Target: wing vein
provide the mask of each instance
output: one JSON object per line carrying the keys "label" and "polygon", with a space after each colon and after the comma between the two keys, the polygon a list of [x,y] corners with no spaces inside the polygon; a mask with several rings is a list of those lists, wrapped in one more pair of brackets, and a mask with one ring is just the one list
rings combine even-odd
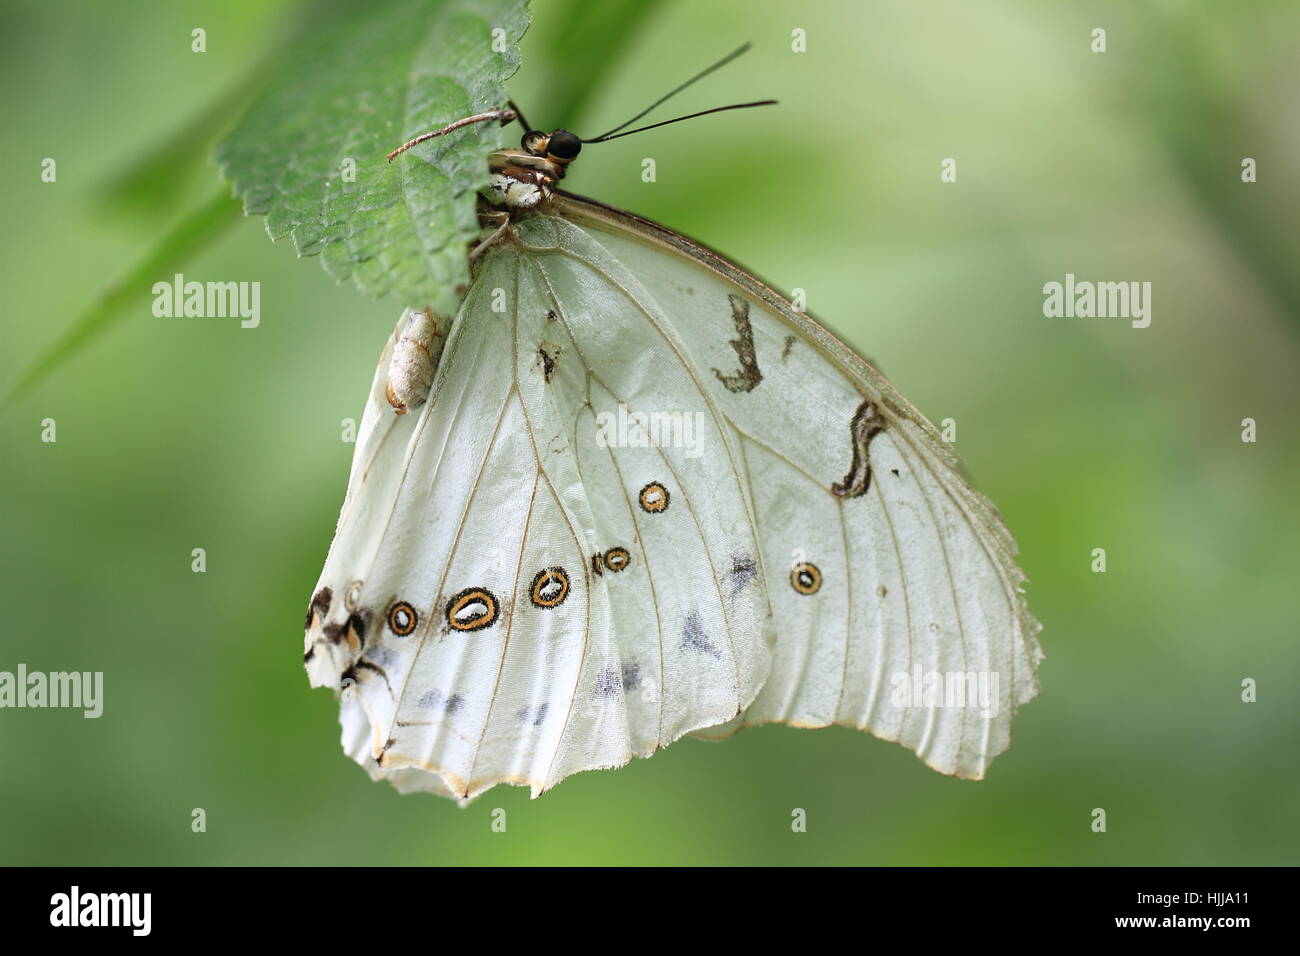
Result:
{"label": "wing vein", "polygon": [[[681,496],[686,503],[701,541],[705,546],[703,550],[709,565],[722,616],[728,642],[731,647],[735,674],[734,680],[739,709],[745,705],[739,702],[741,686],[740,673],[740,661],[736,651],[736,643],[713,557],[709,550],[698,515],[688,493],[677,472],[660,447],[652,446],[673,476]],[[580,355],[581,351],[564,310],[548,277],[543,270],[538,270],[556,306],[557,314]],[[591,266],[586,260],[576,256],[569,256],[577,261],[582,262],[599,274],[604,276],[621,291],[654,326],[659,329],[642,306],[610,277],[602,271]],[[587,362],[584,355],[584,364],[594,379],[618,402],[626,404],[625,400],[615,391],[609,388]],[[746,518],[750,525],[751,539],[756,543],[760,540],[752,516],[746,508]],[[706,405],[714,415],[715,421],[720,425],[728,420],[715,409],[705,396]],[[728,455],[733,475],[737,474],[734,460],[729,447],[724,440],[723,445],[728,448]],[[675,353],[695,382],[694,372],[674,348]],[[723,429],[719,427],[719,433],[723,435]],[[701,387],[701,396],[705,395]]]}
{"label": "wing vein", "polygon": [[473,749],[469,768],[465,782],[466,792],[462,795],[467,798],[473,786],[478,757],[487,734],[496,707],[499,687],[510,645],[510,639],[519,609],[518,602],[520,576],[523,570],[523,558],[534,511],[541,473],[539,468],[537,476],[535,475],[520,539],[515,575],[511,595],[511,613],[506,628],[490,701],[478,740]]}

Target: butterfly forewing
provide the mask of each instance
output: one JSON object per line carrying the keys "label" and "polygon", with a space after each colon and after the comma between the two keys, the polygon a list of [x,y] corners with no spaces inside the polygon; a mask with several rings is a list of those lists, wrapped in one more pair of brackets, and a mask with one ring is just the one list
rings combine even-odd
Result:
{"label": "butterfly forewing", "polygon": [[[555,243],[569,260],[609,276],[614,286],[636,289],[648,321],[659,323],[724,421],[722,444],[709,452],[739,473],[759,530],[763,571],[776,641],[771,677],[744,716],[714,734],[752,723],[781,720],[798,726],[849,725],[904,744],[940,771],[979,779],[990,759],[1009,745],[1012,711],[1036,693],[1037,629],[1020,592],[1021,573],[1013,560],[1014,544],[995,510],[961,477],[955,456],[934,430],[873,368],[761,283],[703,248],[642,220],[566,195],[556,203]],[[539,262],[553,259],[538,242]]]}

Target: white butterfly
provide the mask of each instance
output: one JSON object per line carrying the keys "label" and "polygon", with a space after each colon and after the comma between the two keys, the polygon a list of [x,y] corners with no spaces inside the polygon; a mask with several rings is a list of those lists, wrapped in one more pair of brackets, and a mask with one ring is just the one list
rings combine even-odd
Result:
{"label": "white butterfly", "polygon": [[[561,130],[526,134],[522,148],[490,155],[492,204],[483,203],[485,238],[474,250],[474,280],[454,321],[409,309],[398,323],[376,369],[335,539],[308,611],[305,658],[312,685],[340,689],[344,749],[376,779],[467,801],[498,783],[527,785],[535,797],[575,771],[619,766],[690,733],[716,739],[753,724],[778,720],[798,727],[851,726],[903,744],[938,771],[976,780],[1010,743],[1012,712],[1037,693],[1038,626],[1025,606],[1013,540],[993,506],[969,487],[938,431],[873,368],[769,287],[708,249],[648,221],[554,189],[582,142]],[[516,117],[512,110],[482,114],[465,121]]]}

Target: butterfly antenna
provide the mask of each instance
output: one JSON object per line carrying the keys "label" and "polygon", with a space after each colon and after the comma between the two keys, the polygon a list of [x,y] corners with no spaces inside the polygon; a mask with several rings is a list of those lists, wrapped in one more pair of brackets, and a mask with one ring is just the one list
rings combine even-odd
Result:
{"label": "butterfly antenna", "polygon": [[499,120],[503,126],[517,118],[522,118],[511,102],[511,108],[489,111],[463,118],[436,130],[424,133],[406,142],[391,152],[387,154],[387,159],[390,164],[396,157],[414,146],[433,138],[449,133],[455,130],[475,123],[495,120]]}
{"label": "butterfly antenna", "polygon": [[752,43],[748,42],[657,100],[648,107],[625,122],[596,138],[583,140],[584,143],[604,141],[646,115],[676,94],[745,53],[751,48]]}
{"label": "butterfly antenna", "polygon": [[[526,132],[533,128],[528,123],[521,109],[517,106],[513,100],[508,100],[507,103],[509,110],[514,112],[515,116]],[[505,120],[502,125],[506,125],[509,121]]]}
{"label": "butterfly antenna", "polygon": [[594,139],[583,139],[582,143],[597,143],[619,138],[663,126],[718,112],[776,104],[777,100],[764,100],[748,103],[736,104],[714,108],[683,116],[612,135],[608,134]]}

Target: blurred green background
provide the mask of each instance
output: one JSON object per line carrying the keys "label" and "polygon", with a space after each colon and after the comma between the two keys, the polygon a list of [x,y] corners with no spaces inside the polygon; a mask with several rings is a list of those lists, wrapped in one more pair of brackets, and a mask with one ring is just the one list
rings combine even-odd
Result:
{"label": "blurred green background", "polygon": [[[85,721],[77,711],[0,710],[0,862],[11,864],[486,863],[1293,864],[1300,860],[1300,650],[1297,646],[1300,287],[1297,250],[1300,8],[1291,3],[778,2],[662,3],[615,37],[569,22],[571,3],[539,0],[511,91],[536,125],[605,130],[748,38],[755,50],[680,98],[663,115],[771,96],[779,107],[719,116],[589,148],[565,185],[703,240],[783,289],[806,288],[810,310],[875,361],[931,419],[956,418],[959,452],[1017,535],[1045,650],[1041,697],[1019,712],[1014,746],[978,785],[938,776],[902,748],[844,729],[755,728],[719,745],[689,739],[618,771],[578,774],[539,800],[502,786],[467,807],[373,783],[340,752],[333,696],[309,689],[301,667],[301,622],[341,505],[352,446],[340,441],[340,420],[359,416],[374,364],[401,304],[367,300],[244,219],[182,267],[188,278],[261,281],[262,327],[245,331],[233,320],[156,320],[144,287],[116,326],[28,394],[0,409],[0,669],[105,671],[105,716]],[[218,189],[213,166],[162,163],[136,204],[105,202],[116,176],[242,82],[294,9],[288,2],[9,2],[0,7],[5,97],[1,392],[174,221]],[[1153,324],[1140,331],[1121,320],[1044,318],[1041,287],[1065,276],[1153,282]],[[596,86],[579,115],[548,115],[548,105],[584,83]],[[1258,160],[1259,183],[1239,181],[1244,156]],[[41,183],[40,160],[58,159],[58,183]],[[939,182],[943,158],[958,160],[958,183]],[[190,53],[193,27],[207,29],[208,53]],[[1258,703],[1240,702],[1242,678],[1258,680]],[[1090,52],[1092,28],[1108,30],[1108,52]],[[508,832],[490,831],[492,808],[507,808]],[[207,549],[207,573],[190,572],[192,548]],[[1108,811],[1108,833],[1090,832],[1094,807]],[[1258,443],[1239,440],[1244,417],[1258,421]],[[791,833],[793,807],[807,809],[808,832]],[[639,179],[644,156],[657,159],[657,183]],[[1107,549],[1108,572],[1091,572],[1091,550]],[[186,135],[211,140],[221,124],[198,123]],[[57,444],[40,442],[45,417],[57,419]],[[207,810],[207,833],[190,832],[194,807]],[[806,29],[807,53],[790,51],[792,29]]]}

